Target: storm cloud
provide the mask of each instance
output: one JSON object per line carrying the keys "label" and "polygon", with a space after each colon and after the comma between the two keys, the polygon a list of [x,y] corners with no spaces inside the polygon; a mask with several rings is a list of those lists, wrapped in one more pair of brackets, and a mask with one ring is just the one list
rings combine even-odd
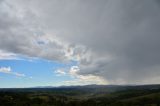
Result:
{"label": "storm cloud", "polygon": [[23,55],[30,57],[37,57],[55,61],[59,61],[61,62],[75,60],[78,64],[79,70],[76,74],[85,76],[90,75],[101,77],[112,84],[133,84],[156,83],[160,81],[159,75],[160,75],[160,11],[160,4],[158,0],[87,0],[67,0],[69,1],[61,0],[28,0],[24,1],[20,0],[0,0],[0,50],[11,53]]}

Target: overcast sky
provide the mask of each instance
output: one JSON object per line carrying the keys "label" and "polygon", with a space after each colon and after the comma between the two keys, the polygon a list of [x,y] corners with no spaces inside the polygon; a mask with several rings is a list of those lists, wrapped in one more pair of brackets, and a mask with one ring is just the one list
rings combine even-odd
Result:
{"label": "overcast sky", "polygon": [[[13,78],[15,82],[15,87],[21,87],[25,85],[16,82],[19,80],[28,82],[27,86],[44,85],[44,81],[36,85],[37,80],[33,81],[35,83],[28,83],[32,80],[34,80],[34,76],[33,72],[36,73],[50,85],[64,85],[99,84],[144,84],[159,83],[160,79],[160,23],[160,2],[157,0],[0,0],[0,76],[0,83],[3,79],[3,82],[9,84],[7,79],[13,76],[17,76]],[[34,68],[35,61],[44,62],[43,64],[37,64],[37,67],[44,69],[37,72]],[[28,63],[30,68],[27,72],[25,68],[26,60]],[[47,80],[47,75],[51,75],[52,73],[54,78]],[[23,66],[21,70],[17,70],[20,64]],[[0,87],[11,87],[13,86],[1,85]],[[45,64],[49,62],[50,66]],[[18,80],[17,77],[23,77]],[[16,66],[12,64],[17,63]]]}

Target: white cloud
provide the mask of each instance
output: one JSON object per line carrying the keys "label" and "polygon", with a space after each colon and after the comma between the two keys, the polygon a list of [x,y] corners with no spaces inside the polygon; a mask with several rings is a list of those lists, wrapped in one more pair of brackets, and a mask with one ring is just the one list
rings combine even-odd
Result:
{"label": "white cloud", "polygon": [[105,79],[101,77],[93,75],[78,75],[73,77],[75,77],[75,79],[73,80],[64,81],[63,83],[67,85],[85,85],[92,84],[96,84],[105,85],[110,83]]}
{"label": "white cloud", "polygon": [[66,75],[66,71],[65,73],[64,69],[57,69],[57,70],[53,72],[56,74],[58,75],[56,76]]}
{"label": "white cloud", "polygon": [[12,71],[11,67],[0,67],[0,73],[2,73],[14,75],[18,77],[25,77],[25,74],[23,74]]}
{"label": "white cloud", "polygon": [[91,74],[87,75],[79,75],[78,73],[80,70],[78,66],[72,66],[69,71],[68,74],[69,76],[74,78],[74,80],[72,80],[64,81],[63,83],[67,85],[80,85],[95,84],[102,84],[100,85],[105,84],[109,84],[109,82],[105,79],[101,77],[94,75]]}
{"label": "white cloud", "polygon": [[16,72],[12,72],[12,74],[17,76],[18,77],[25,77],[25,74],[18,73]]}
{"label": "white cloud", "polygon": [[80,70],[78,66],[72,66],[69,68],[64,68],[58,69],[55,71],[53,72],[58,76],[66,76],[71,77],[74,79],[72,80],[62,81],[63,84],[68,85],[80,85],[95,84],[101,84],[101,85],[105,84],[109,84],[109,82],[105,79],[99,76],[93,75],[92,74],[84,75],[79,74]]}
{"label": "white cloud", "polygon": [[8,53],[0,50],[0,60],[14,60],[12,59],[17,60],[18,59],[17,55],[13,53]]}
{"label": "white cloud", "polygon": [[11,68],[9,67],[1,67],[0,70],[1,73],[11,73]]}
{"label": "white cloud", "polygon": [[77,76],[77,72],[80,70],[78,66],[72,66],[69,71],[69,74],[72,76]]}

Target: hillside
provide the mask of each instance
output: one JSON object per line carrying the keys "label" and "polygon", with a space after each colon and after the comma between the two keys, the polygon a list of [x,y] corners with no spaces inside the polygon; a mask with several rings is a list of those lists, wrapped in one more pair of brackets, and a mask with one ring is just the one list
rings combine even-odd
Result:
{"label": "hillside", "polygon": [[27,88],[16,88],[4,89],[0,89],[0,106],[159,106],[160,100],[160,85],[151,85],[131,86],[110,85],[89,85],[85,86],[71,86],[55,87]]}

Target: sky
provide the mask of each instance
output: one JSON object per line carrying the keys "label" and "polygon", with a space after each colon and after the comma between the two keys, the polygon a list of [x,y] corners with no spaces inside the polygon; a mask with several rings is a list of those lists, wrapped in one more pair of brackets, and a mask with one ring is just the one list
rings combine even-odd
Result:
{"label": "sky", "polygon": [[160,81],[160,16],[160,2],[157,0],[22,0],[0,0],[0,88],[25,87],[48,86],[76,85],[99,84],[119,84],[117,85],[126,84],[158,84]]}

